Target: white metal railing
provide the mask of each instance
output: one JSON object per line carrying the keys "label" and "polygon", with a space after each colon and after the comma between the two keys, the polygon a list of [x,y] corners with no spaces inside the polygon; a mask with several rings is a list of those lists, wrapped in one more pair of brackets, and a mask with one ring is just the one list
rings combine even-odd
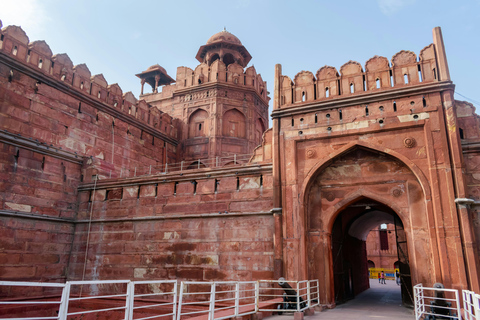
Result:
{"label": "white metal railing", "polygon": [[[20,295],[29,297],[28,301],[22,301],[14,299],[6,300],[0,300],[0,306],[20,307],[24,308],[23,310],[27,313],[29,309],[37,313],[34,317],[26,317],[24,316],[20,318],[0,318],[1,319],[35,320],[40,319],[61,319],[60,315],[52,316],[46,313],[44,316],[38,317],[39,313],[43,313],[39,309],[43,306],[53,306],[54,312],[49,314],[57,314],[57,311],[60,311],[65,302],[65,296],[62,294],[66,285],[62,283],[50,283],[28,282],[0,281],[0,287],[9,287],[10,295]],[[53,295],[57,297],[51,299],[36,299],[31,295],[35,295],[37,293],[43,296]]]}
{"label": "white metal railing", "polygon": [[[132,294],[129,280],[105,280],[103,281],[75,281],[67,282],[65,289],[66,293],[67,302],[63,310],[60,314],[60,319],[67,319],[68,316],[80,315],[90,313],[104,313],[115,311],[123,311],[125,315],[123,319],[128,319],[129,308],[129,298]],[[95,304],[103,305],[105,299],[116,302],[117,306],[94,308],[87,308],[87,306],[97,305]],[[68,311],[73,309],[77,311]]]}
{"label": "white metal railing", "polygon": [[283,279],[277,280],[259,280],[259,291],[258,295],[260,303],[267,300],[281,299],[281,303],[277,309],[272,309],[271,304],[269,305],[259,307],[259,311],[279,311],[279,307],[284,312],[299,312],[313,307],[319,304],[319,287],[318,280],[288,281]]}
{"label": "white metal railing", "polygon": [[[2,295],[0,305],[10,308],[11,314],[20,313],[20,310],[14,310],[15,306],[20,306],[23,312],[37,313],[30,318],[22,313],[22,318],[4,318],[1,312],[8,309],[0,309],[0,320],[9,319],[25,320],[46,319],[65,320],[70,317],[88,314],[100,315],[104,318],[112,318],[128,320],[166,319],[179,320],[195,317],[211,320],[219,320],[253,314],[259,311],[279,311],[279,307],[288,312],[303,311],[319,304],[319,289],[318,280],[293,281],[277,280],[205,282],[182,281],[178,292],[176,280],[142,281],[118,280],[105,280],[101,281],[70,281],[64,284],[58,283],[16,282],[0,281],[0,291]],[[53,288],[57,291],[48,290]],[[9,296],[8,301],[5,295]]]}
{"label": "white metal railing", "polygon": [[461,319],[461,308],[458,290],[432,287],[425,287],[421,284],[414,285],[414,293],[415,315],[416,320],[425,319]]}
{"label": "white metal railing", "polygon": [[480,320],[480,295],[468,290],[462,290],[463,301],[464,317],[465,320]]}
{"label": "white metal railing", "polygon": [[211,282],[181,281],[177,320],[198,316],[205,316],[210,320],[218,320],[247,315],[258,312],[257,303],[258,282],[254,281],[233,281]]}
{"label": "white metal railing", "polygon": [[[253,154],[243,154],[239,155],[235,154],[228,156],[211,158],[197,159],[175,163],[169,163],[158,165],[135,167],[132,169],[128,169],[122,168],[118,177],[122,178],[137,177],[149,175],[165,174],[175,172],[182,172],[188,170],[207,168],[225,167],[232,166],[240,166],[248,164]],[[112,172],[110,172],[110,177],[112,177]]]}
{"label": "white metal railing", "polygon": [[[160,280],[158,281],[139,281],[131,282],[132,290],[131,289],[132,294],[130,298],[130,308],[129,319],[141,320],[152,319],[156,319],[168,317],[174,320],[176,319],[177,301],[177,280]],[[135,311],[145,311],[146,309],[150,310],[150,313],[156,313],[158,314],[139,318],[134,316],[139,313]]]}
{"label": "white metal railing", "polygon": [[[23,300],[0,300],[0,304],[12,307],[16,305],[35,310],[39,305],[54,305],[48,310],[50,314],[58,314],[55,316],[38,316],[42,311],[36,310],[37,314],[33,317],[5,318],[0,314],[0,320],[7,319],[20,319],[24,320],[35,319],[48,319],[65,320],[70,316],[95,313],[110,317],[112,312],[120,312],[125,315],[122,319],[128,320],[167,319],[176,320],[177,300],[177,280],[143,281],[115,280],[104,280],[102,281],[71,281],[64,284],[56,283],[14,282],[4,281],[0,282],[0,286],[14,288],[21,287],[30,288],[57,288],[57,292],[49,294],[54,298],[34,299],[25,296],[25,290],[16,295],[23,296]],[[140,319],[139,314],[142,314]]]}

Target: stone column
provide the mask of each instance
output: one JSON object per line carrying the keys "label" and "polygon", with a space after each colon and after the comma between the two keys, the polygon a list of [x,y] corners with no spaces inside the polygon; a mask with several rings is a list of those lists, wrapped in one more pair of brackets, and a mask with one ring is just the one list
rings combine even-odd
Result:
{"label": "stone column", "polygon": [[446,55],[442,34],[440,26],[433,29],[433,41],[437,59],[438,69],[438,80],[443,81],[450,81],[450,75]]}
{"label": "stone column", "polygon": [[143,77],[141,80],[141,95],[145,94],[144,93],[144,85],[146,81]]}
{"label": "stone column", "polygon": [[158,84],[160,79],[160,75],[156,75],[155,78],[155,85],[154,92],[157,93],[158,93]]}
{"label": "stone column", "polygon": [[[275,268],[274,275],[277,279],[283,275],[283,236],[282,207],[281,171],[280,146],[280,120],[277,118],[273,118],[273,124],[272,145],[273,151],[272,159],[273,165],[273,202],[275,217],[275,237],[274,266]],[[279,100],[280,92],[280,82],[282,69],[280,64],[275,65],[274,96],[274,103],[273,108],[276,109],[280,108]]]}

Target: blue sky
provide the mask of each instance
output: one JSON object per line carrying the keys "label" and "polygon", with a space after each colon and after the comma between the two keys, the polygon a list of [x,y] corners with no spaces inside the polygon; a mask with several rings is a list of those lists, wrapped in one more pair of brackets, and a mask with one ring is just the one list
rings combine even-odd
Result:
{"label": "blue sky", "polygon": [[359,61],[364,67],[365,62],[376,54],[390,58],[400,50],[409,50],[419,54],[420,50],[432,42],[432,28],[441,25],[452,79],[456,86],[456,99],[469,100],[480,108],[480,91],[477,77],[480,72],[480,0],[447,1],[441,0],[394,0],[332,1],[315,0],[307,1],[262,0],[198,1],[160,1],[26,0],[0,0],[0,17],[4,26],[12,24],[22,26],[31,40],[46,40],[54,53],[67,53],[75,64],[86,63],[93,75],[102,73],[109,84],[118,83],[124,92],[131,91],[138,97],[140,90],[139,79],[134,76],[157,62],[175,79],[177,66],[195,67],[198,63],[195,59],[198,48],[205,43],[210,36],[224,28],[238,37],[253,57],[251,63],[267,82],[268,90],[273,93],[273,77],[275,63],[281,63],[285,74],[292,78],[303,69],[315,72],[324,65],[331,65],[338,69],[349,60]]}

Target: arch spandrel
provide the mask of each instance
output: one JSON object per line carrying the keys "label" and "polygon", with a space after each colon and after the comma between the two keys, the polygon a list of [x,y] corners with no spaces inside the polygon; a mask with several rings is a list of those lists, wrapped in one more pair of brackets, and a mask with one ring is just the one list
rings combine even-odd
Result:
{"label": "arch spandrel", "polygon": [[[389,155],[364,148],[350,148],[349,150],[336,157],[321,169],[316,171],[310,186],[306,191],[305,200],[306,205],[308,229],[328,231],[333,225],[336,215],[351,204],[363,198],[369,198],[392,208],[409,226],[411,201],[412,195],[417,195],[421,200],[425,198],[414,174],[405,164]],[[418,190],[409,191],[410,185]],[[427,225],[424,218],[419,224]],[[425,207],[425,202],[421,201],[420,207]]]}
{"label": "arch spandrel", "polygon": [[332,162],[336,158],[351,151],[355,148],[361,147],[369,149],[375,152],[380,152],[391,156],[398,159],[398,160],[406,165],[413,173],[416,177],[422,188],[426,201],[431,200],[431,189],[429,185],[428,180],[420,169],[415,163],[405,156],[391,149],[369,143],[362,141],[355,141],[357,142],[352,142],[328,154],[319,160],[315,165],[310,168],[306,174],[301,187],[301,199],[307,200],[306,198],[306,191],[310,188],[315,176]]}

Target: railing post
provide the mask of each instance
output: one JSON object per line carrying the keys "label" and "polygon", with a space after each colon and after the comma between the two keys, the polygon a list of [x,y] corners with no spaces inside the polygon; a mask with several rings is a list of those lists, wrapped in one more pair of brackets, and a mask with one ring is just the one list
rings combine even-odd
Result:
{"label": "railing post", "polygon": [[130,281],[127,285],[126,301],[125,318],[127,320],[132,320],[133,318],[134,295],[134,287],[135,287],[134,283]]}
{"label": "railing post", "polygon": [[234,164],[236,164],[236,154],[234,154]]}
{"label": "railing post", "polygon": [[[176,320],[177,314],[176,315],[177,305],[177,281],[174,282],[173,295],[173,311],[172,320]],[[179,307],[180,309],[180,306]]]}
{"label": "railing post", "polygon": [[137,167],[135,167],[134,173],[134,177],[136,177],[136,175]]}
{"label": "railing post", "polygon": [[168,173],[168,163],[165,163],[165,174]]}
{"label": "railing post", "polygon": [[152,165],[150,165],[149,171],[149,175],[151,175],[152,167]]}
{"label": "railing post", "polygon": [[238,316],[239,314],[239,292],[240,286],[239,282],[236,282],[235,287],[235,316]]}
{"label": "railing post", "polygon": [[183,171],[183,167],[184,161],[181,161],[181,166],[180,171]]}
{"label": "railing post", "polygon": [[259,312],[259,281],[256,281],[255,286],[255,311],[256,313]]}
{"label": "railing post", "polygon": [[[184,284],[183,280],[181,283],[180,290],[180,295],[178,304],[177,319],[175,320],[180,320],[181,316],[182,303],[183,299]],[[175,306],[174,307],[175,309]]]}
{"label": "railing post", "polygon": [[197,168],[198,170],[200,167],[200,159],[198,159]]}
{"label": "railing post", "polygon": [[299,287],[299,283],[297,280],[296,296],[297,300],[296,298],[297,302],[297,312],[301,311],[300,310],[300,302],[299,304],[300,300]]}
{"label": "railing post", "polygon": [[215,282],[213,282],[211,286],[210,300],[209,311],[209,320],[214,320],[215,306]]}
{"label": "railing post", "polygon": [[59,312],[58,319],[61,320],[65,320],[67,319],[68,307],[70,292],[70,283],[68,282],[66,282],[65,286],[62,292],[61,303],[59,308]]}
{"label": "railing post", "polygon": [[467,299],[468,297],[467,292],[466,290],[462,290],[462,298],[463,302],[464,316],[465,319],[468,319],[467,315],[467,311],[470,312],[469,303],[469,299]]}
{"label": "railing post", "polygon": [[457,290],[455,290],[456,307],[457,311],[457,317],[461,318],[461,308],[459,296],[459,291]]}
{"label": "railing post", "polygon": [[474,309],[475,315],[476,320],[479,320],[480,318],[480,314],[479,295],[472,292]]}
{"label": "railing post", "polygon": [[311,306],[311,301],[310,286],[310,280],[307,280],[307,305],[309,309]]}
{"label": "railing post", "polygon": [[219,158],[217,155],[216,160],[216,167],[218,167],[218,162]]}

